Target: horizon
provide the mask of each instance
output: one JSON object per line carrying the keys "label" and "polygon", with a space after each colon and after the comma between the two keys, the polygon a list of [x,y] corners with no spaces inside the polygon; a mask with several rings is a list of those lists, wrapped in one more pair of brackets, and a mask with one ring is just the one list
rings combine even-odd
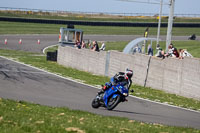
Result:
{"label": "horizon", "polygon": [[[84,11],[77,11],[61,10],[55,10],[47,9],[31,8],[27,8],[11,7],[0,7],[0,11],[12,10],[14,11],[18,10],[23,11],[33,11],[37,12],[41,11],[50,12],[60,12],[58,11],[62,12],[71,13],[76,13],[91,14],[98,14],[96,15],[103,13],[101,14],[110,15],[115,15],[130,16],[150,16],[159,15],[158,13],[154,13],[134,12],[135,13],[131,12],[123,12],[125,13],[117,12],[100,12]],[[179,13],[174,13],[174,16],[181,17],[200,17],[200,13],[192,14],[187,14],[189,13],[183,14],[184,13],[178,14]],[[164,16],[168,15],[168,13],[162,13],[163,17]]]}
{"label": "horizon", "polygon": [[[71,12],[75,11],[76,12],[98,12],[119,13],[148,13],[157,14],[159,13],[160,5],[158,4],[152,4],[133,2],[126,2],[118,0],[100,0],[102,1],[96,0],[97,1],[91,0],[83,0],[85,1],[79,0],[59,0],[55,1],[41,0],[30,1],[24,0],[19,0],[15,1],[11,0],[1,0],[0,3],[1,7],[25,8],[33,9],[50,10],[70,11]],[[200,14],[200,10],[199,6],[200,2],[199,0],[190,0],[192,1],[184,0],[175,0],[175,10],[174,14]],[[163,7],[163,14],[168,14],[169,12],[169,6],[165,5]],[[161,1],[159,0],[140,0],[141,2],[144,1],[148,2],[147,1],[159,3]],[[169,0],[164,0],[164,3],[169,3]]]}

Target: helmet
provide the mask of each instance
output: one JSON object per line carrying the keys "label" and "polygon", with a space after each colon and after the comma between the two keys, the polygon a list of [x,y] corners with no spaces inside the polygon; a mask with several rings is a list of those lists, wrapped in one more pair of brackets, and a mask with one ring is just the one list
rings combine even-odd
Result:
{"label": "helmet", "polygon": [[129,79],[131,79],[133,75],[133,71],[129,69],[126,69],[125,74]]}
{"label": "helmet", "polygon": [[125,77],[125,73],[124,72],[120,72],[118,73],[114,76],[115,78],[116,79],[121,82],[122,81],[123,81]]}

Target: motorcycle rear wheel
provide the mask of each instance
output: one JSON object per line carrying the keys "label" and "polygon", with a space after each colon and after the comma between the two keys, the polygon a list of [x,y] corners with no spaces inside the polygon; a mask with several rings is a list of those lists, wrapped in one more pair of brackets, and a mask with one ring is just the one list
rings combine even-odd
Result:
{"label": "motorcycle rear wheel", "polygon": [[[113,99],[111,96],[108,100],[107,109],[110,110],[114,109],[120,102],[121,98],[121,97],[119,94],[117,97]],[[113,102],[113,100],[114,100],[114,101]]]}

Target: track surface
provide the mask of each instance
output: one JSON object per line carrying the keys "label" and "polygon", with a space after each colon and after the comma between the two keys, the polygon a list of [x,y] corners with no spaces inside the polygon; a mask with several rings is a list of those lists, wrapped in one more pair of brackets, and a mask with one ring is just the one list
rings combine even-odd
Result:
{"label": "track surface", "polygon": [[160,123],[168,125],[183,126],[187,126],[200,129],[200,113],[185,110],[167,106],[159,104],[133,98],[128,98],[129,101],[124,103],[119,104],[114,111],[108,111],[103,108],[97,109],[93,109],[91,106],[91,102],[95,95],[98,90],[95,88],[84,85],[71,81],[64,79],[58,77],[39,70],[35,69],[1,58],[0,59],[0,97],[18,100],[23,100],[40,104],[52,106],[66,106],[72,109],[75,109],[87,111],[98,114],[113,116],[119,116],[142,121],[156,123]]}
{"label": "track surface", "polygon": [[[48,47],[46,46],[54,45],[58,43],[58,35],[47,35],[41,34],[43,35],[0,35],[0,48],[10,49],[17,50],[21,50],[25,51],[41,53],[43,48]],[[131,41],[141,36],[125,35],[84,35],[84,38],[82,39],[88,40],[107,41]],[[188,37],[186,36],[176,36],[171,39],[175,40],[187,40]],[[4,40],[6,39],[8,40],[8,44],[6,45],[4,44]],[[165,36],[161,36],[161,39],[164,40],[167,38]],[[20,38],[21,40],[22,38],[22,44],[18,44]],[[37,44],[37,40],[40,39],[41,44]],[[200,40],[200,38],[197,38],[197,40]],[[156,36],[151,36],[154,37]]]}
{"label": "track surface", "polygon": [[[97,109],[91,108],[91,102],[95,95],[98,90],[95,88],[91,87],[58,77],[54,75],[17,63],[1,58],[0,59],[0,97],[18,100],[23,100],[40,104],[52,106],[65,106],[74,109],[88,111],[93,113],[111,116],[117,116],[126,117],[131,119],[153,123],[159,123],[163,124],[176,126],[191,127],[195,128],[200,129],[200,113],[177,108],[151,102],[130,97],[127,99],[130,101],[123,103],[119,104],[116,109],[112,111],[108,111],[103,108]],[[10,35],[10,42],[5,46],[1,41],[0,48],[4,47],[5,48],[36,52],[40,53],[44,47],[48,46],[57,42],[57,36],[53,35],[42,35],[38,36],[46,40],[41,40],[41,44],[37,46],[37,39],[38,35],[26,35],[22,46],[15,42],[19,36]],[[26,39],[30,41],[25,42]]]}

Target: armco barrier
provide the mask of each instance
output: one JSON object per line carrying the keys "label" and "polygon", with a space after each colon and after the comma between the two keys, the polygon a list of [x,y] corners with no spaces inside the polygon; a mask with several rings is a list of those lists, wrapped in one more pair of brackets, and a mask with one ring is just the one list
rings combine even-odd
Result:
{"label": "armco barrier", "polygon": [[[104,51],[99,52],[95,52],[88,49],[77,49],[70,47],[65,47],[59,46],[58,51],[58,63],[65,66],[71,67],[96,74],[101,75],[109,76],[110,77],[120,71],[124,71],[127,67],[133,69],[134,73],[133,79],[133,83],[143,86],[146,82],[146,86],[165,91],[179,95],[191,98],[200,99],[200,59],[190,58],[186,58],[182,60],[172,58],[162,59],[145,55],[139,54],[130,55],[115,51],[104,52]],[[147,76],[147,68],[149,71]],[[148,62],[149,64],[149,70],[148,68]]]}
{"label": "armco barrier", "polygon": [[[96,26],[113,26],[130,27],[158,27],[158,23],[140,23],[122,22],[103,22],[85,21],[79,21],[61,20],[43,19],[25,18],[4,17],[0,17],[0,21],[20,22],[33,23],[37,23],[54,24],[63,24],[70,25],[68,24],[79,25]],[[174,22],[173,27],[200,27],[200,23],[175,23]],[[161,27],[167,27],[168,24],[166,23],[161,23]]]}

